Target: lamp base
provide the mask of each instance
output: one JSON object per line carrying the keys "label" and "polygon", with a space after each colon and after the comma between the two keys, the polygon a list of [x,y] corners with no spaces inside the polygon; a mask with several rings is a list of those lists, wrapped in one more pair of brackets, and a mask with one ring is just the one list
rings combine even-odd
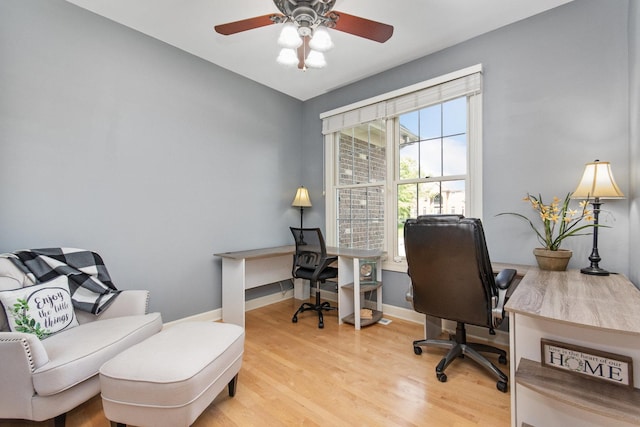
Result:
{"label": "lamp base", "polygon": [[607,276],[611,274],[606,270],[600,268],[596,266],[591,266],[580,269],[581,273],[585,274],[603,276]]}

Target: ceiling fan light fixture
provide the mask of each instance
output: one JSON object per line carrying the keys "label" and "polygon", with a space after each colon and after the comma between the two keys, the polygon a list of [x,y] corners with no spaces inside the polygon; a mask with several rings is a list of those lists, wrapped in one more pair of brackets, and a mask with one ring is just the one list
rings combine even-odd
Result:
{"label": "ceiling fan light fixture", "polygon": [[323,53],[316,50],[310,50],[309,54],[305,60],[305,66],[312,68],[324,68],[327,64]]}
{"label": "ceiling fan light fixture", "polygon": [[298,34],[297,26],[292,22],[289,21],[284,24],[278,39],[278,44],[283,47],[286,48],[294,49],[298,47],[302,44],[302,40]]}
{"label": "ceiling fan light fixture", "polygon": [[291,48],[282,48],[277,58],[277,62],[283,65],[289,66],[293,66],[298,64],[299,60],[295,50]]}
{"label": "ceiling fan light fixture", "polygon": [[309,47],[319,52],[325,52],[329,50],[334,46],[328,31],[325,26],[320,25],[316,29],[309,43]]}

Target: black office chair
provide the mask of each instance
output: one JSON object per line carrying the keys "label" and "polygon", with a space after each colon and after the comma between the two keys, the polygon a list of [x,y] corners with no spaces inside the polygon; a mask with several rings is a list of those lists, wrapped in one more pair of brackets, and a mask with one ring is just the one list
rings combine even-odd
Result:
{"label": "black office chair", "polygon": [[499,326],[504,316],[504,305],[507,291],[515,278],[516,270],[506,269],[494,276],[487,249],[481,220],[455,215],[427,215],[406,221],[404,228],[404,241],[409,274],[412,286],[412,302],[415,310],[424,314],[457,322],[456,334],[448,340],[430,339],[413,341],[414,352],[419,356],[422,352],[421,346],[432,346],[451,349],[435,368],[438,381],[445,382],[447,377],[444,371],[453,360],[459,357],[468,356],[497,377],[497,389],[503,392],[507,391],[508,377],[478,351],[496,353],[500,364],[506,364],[506,351],[485,344],[467,343],[465,323],[489,328],[491,334],[495,334],[494,328]]}
{"label": "black office chair", "polygon": [[328,279],[337,277],[338,273],[338,269],[329,265],[337,260],[337,257],[328,257],[324,240],[321,230],[318,228],[298,228],[290,227],[295,240],[296,248],[293,258],[293,263],[292,274],[294,278],[302,278],[310,281],[310,286],[316,288],[315,304],[306,302],[301,305],[292,317],[292,322],[297,323],[299,313],[312,310],[318,313],[319,321],[318,328],[324,328],[323,315],[323,311],[337,310],[337,307],[331,307],[329,302],[320,302],[320,283],[324,283]]}

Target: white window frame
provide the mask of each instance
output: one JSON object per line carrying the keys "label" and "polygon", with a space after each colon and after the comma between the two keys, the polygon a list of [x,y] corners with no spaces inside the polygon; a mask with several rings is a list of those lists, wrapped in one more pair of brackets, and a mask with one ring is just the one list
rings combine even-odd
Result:
{"label": "white window frame", "polygon": [[[396,186],[398,182],[398,172],[396,167],[398,152],[396,141],[396,118],[402,113],[422,108],[466,95],[468,100],[467,118],[468,122],[467,178],[465,185],[467,211],[465,216],[482,218],[482,85],[481,81],[482,65],[478,64],[395,91],[322,113],[325,155],[325,175],[324,180],[325,192],[326,239],[329,246],[336,246],[337,220],[336,173],[337,157],[335,135],[338,130],[381,118],[386,119],[387,143],[387,173],[384,187],[385,195],[385,250],[388,256],[384,258],[383,269],[393,271],[406,272],[407,267],[406,260],[395,255],[397,244],[396,222],[397,216]],[[449,83],[470,77],[477,76],[476,85],[480,88],[469,93],[462,91],[456,86],[448,94]],[[423,97],[424,92],[430,94],[429,100]],[[428,90],[437,87],[438,91]]]}

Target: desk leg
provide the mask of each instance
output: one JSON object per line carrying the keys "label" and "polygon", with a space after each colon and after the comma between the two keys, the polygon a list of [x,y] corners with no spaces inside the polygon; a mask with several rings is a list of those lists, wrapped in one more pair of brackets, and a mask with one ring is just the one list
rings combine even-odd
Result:
{"label": "desk leg", "polygon": [[245,326],[245,259],[237,260],[223,257],[222,266],[222,314],[223,322],[236,324],[243,327]]}
{"label": "desk leg", "polygon": [[305,286],[308,281],[298,278],[293,279],[294,285],[294,298],[298,300],[302,300],[307,301],[310,297],[310,286]]}
{"label": "desk leg", "polygon": [[425,318],[424,331],[425,329],[425,339],[437,339],[441,335],[442,331],[442,319],[437,317],[427,315]]}

